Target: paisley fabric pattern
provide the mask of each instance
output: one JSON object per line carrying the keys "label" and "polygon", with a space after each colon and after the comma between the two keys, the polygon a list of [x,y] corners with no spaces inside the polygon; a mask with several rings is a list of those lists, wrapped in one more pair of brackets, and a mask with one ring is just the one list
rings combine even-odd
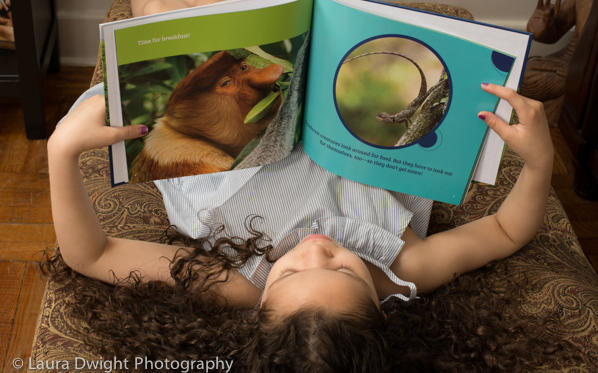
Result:
{"label": "paisley fabric pattern", "polygon": [[[574,368],[557,365],[538,367],[540,371],[573,371],[598,372],[598,277],[584,255],[567,217],[555,193],[551,192],[543,226],[532,242],[504,262],[509,271],[505,274],[489,271],[485,286],[491,285],[493,295],[516,297],[515,313],[539,316],[558,315],[561,323],[550,324],[545,337],[566,339],[587,353],[589,365]],[[169,224],[160,193],[152,183],[127,185],[111,188],[107,150],[95,150],[83,154],[80,160],[85,182],[102,225],[108,234],[127,238],[157,241]],[[97,360],[80,340],[87,331],[84,322],[69,318],[63,309],[65,302],[76,289],[49,282],[45,295],[32,351],[32,361],[74,361],[75,357]],[[459,207],[436,202],[432,212],[430,233],[452,228],[495,212],[508,193],[520,172],[523,162],[515,153],[506,151],[496,186],[473,183],[465,202]],[[129,0],[114,0],[106,20],[112,20],[130,17]],[[463,9],[448,6],[416,3],[424,9],[471,19],[471,14]],[[480,289],[480,295],[472,295],[472,309],[489,293]],[[102,67],[98,62],[92,84],[102,81]],[[528,280],[525,286],[521,286],[524,277]],[[62,371],[58,368],[39,371]]]}
{"label": "paisley fabric pattern", "polygon": [[[551,325],[547,331],[547,338],[568,340],[586,353],[591,365],[573,369],[563,366],[542,367],[541,370],[576,371],[593,372],[598,370],[598,276],[586,258],[563,208],[555,193],[551,189],[543,224],[534,239],[514,255],[506,259],[504,265],[508,270],[507,275],[490,273],[492,287],[507,296],[518,295],[518,310],[521,314],[542,317],[557,314],[560,323]],[[473,184],[464,203],[460,206],[435,203],[433,207],[429,233],[445,230],[493,213],[497,210],[516,180],[524,161],[511,150],[507,150],[500,169],[496,185]]]}

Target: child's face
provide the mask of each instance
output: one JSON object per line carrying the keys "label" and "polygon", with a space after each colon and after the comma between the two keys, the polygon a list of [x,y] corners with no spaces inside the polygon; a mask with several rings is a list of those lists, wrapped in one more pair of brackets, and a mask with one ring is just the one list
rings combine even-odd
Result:
{"label": "child's face", "polygon": [[262,297],[262,303],[267,302],[269,307],[281,315],[286,315],[306,306],[312,306],[336,313],[349,311],[357,305],[356,301],[365,297],[369,297],[378,305],[379,301],[371,275],[364,262],[357,256],[328,237],[321,235],[310,235],[305,238],[294,248],[275,262],[267,278]]}

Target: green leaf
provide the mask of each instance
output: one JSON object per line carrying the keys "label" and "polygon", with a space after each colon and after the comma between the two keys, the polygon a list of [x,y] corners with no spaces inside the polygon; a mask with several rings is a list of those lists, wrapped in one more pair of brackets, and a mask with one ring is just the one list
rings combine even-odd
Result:
{"label": "green leaf", "polygon": [[146,113],[134,118],[131,120],[131,124],[143,124],[151,120],[151,117],[149,113]]}
{"label": "green leaf", "polygon": [[278,80],[277,83],[281,89],[286,89],[290,86],[291,82],[289,81],[284,81]]}
{"label": "green leaf", "polygon": [[279,64],[283,66],[283,72],[292,72],[294,69],[293,64],[288,61],[274,56],[268,53],[263,50],[258,46],[254,46],[250,47],[245,48],[251,52],[258,56],[263,58],[271,62],[271,63],[275,63]]}
{"label": "green leaf", "polygon": [[131,73],[130,77],[136,77],[155,73],[161,71],[162,71],[173,68],[171,64],[167,62],[157,62],[150,64],[150,65],[137,70]]}
{"label": "green leaf", "polygon": [[254,68],[262,69],[268,66],[272,65],[272,62],[266,59],[254,54],[250,54],[249,56],[245,58],[245,62],[251,66],[256,67]]}
{"label": "green leaf", "polygon": [[178,82],[184,78],[188,74],[188,70],[186,62],[188,57],[186,56],[173,56],[165,58],[166,62],[171,63],[171,68],[167,71],[170,75],[171,80]]}
{"label": "green leaf", "polygon": [[149,91],[154,92],[158,94],[165,95],[170,95],[172,91],[172,88],[169,88],[161,84],[157,84],[149,87]]}
{"label": "green leaf", "polygon": [[243,48],[238,48],[240,49],[235,49],[227,50],[228,53],[233,57],[238,60],[246,58],[251,54],[249,51]]}
{"label": "green leaf", "polygon": [[244,124],[252,123],[256,122],[263,118],[269,111],[279,95],[280,95],[280,90],[275,92],[270,92],[266,97],[261,100],[249,111],[244,120]]}

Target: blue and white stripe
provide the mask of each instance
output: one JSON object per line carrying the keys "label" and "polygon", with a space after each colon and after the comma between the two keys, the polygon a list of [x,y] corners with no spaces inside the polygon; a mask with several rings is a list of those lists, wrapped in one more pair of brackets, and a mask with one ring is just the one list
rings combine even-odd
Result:
{"label": "blue and white stripe", "polygon": [[[271,238],[274,248],[272,258],[278,258],[291,249],[308,234],[318,233],[327,235],[362,258],[382,269],[392,281],[401,286],[409,286],[410,296],[395,295],[402,299],[413,299],[416,294],[415,284],[398,278],[389,268],[404,244],[401,237],[407,225],[411,224],[412,229],[421,237],[425,237],[430,215],[432,201],[368,186],[334,175],[315,164],[298,145],[289,157],[260,169],[245,170],[213,175],[206,175],[159,181],[155,183],[162,193],[170,221],[183,233],[196,237],[209,233],[211,228],[224,224],[227,235],[246,237],[245,218],[251,215],[259,215],[265,218],[255,227]],[[253,257],[239,271],[254,284],[263,289],[272,264],[261,257]]]}

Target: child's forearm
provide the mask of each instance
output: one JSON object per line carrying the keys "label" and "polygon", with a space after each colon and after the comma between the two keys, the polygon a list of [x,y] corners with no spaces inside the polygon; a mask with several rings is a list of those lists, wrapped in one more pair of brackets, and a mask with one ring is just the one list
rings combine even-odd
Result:
{"label": "child's forearm", "polygon": [[49,177],[53,220],[59,247],[65,262],[75,270],[93,262],[102,254],[106,244],[106,237],[99,223],[94,210],[90,203],[88,195],[83,185],[78,163],[78,154],[72,154],[50,139],[48,147]]}
{"label": "child's forearm", "polygon": [[503,140],[524,159],[525,163],[517,181],[495,216],[496,222],[511,243],[515,251],[531,240],[540,227],[545,211],[545,206],[550,188],[554,151],[546,117],[542,103],[519,95],[514,90],[491,84],[482,84],[482,89],[508,101],[511,106],[516,110],[520,122],[512,125],[508,124],[491,112],[480,112],[479,117],[486,122],[489,127],[496,131]]}
{"label": "child's forearm", "polygon": [[543,157],[542,161],[534,165],[524,164],[519,177],[513,188],[495,215],[499,224],[506,234],[514,244],[517,249],[523,246],[533,238],[542,224],[544,214],[545,214],[546,203],[550,189],[550,184],[552,173],[553,153],[549,151]]}

